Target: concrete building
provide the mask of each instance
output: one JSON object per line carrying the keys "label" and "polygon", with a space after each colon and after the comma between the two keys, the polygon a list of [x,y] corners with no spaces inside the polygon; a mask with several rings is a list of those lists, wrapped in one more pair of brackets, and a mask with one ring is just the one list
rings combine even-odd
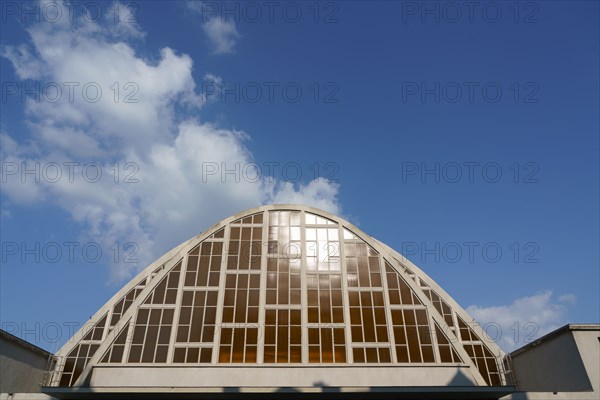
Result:
{"label": "concrete building", "polygon": [[[400,254],[339,217],[306,206],[274,205],[255,208],[228,218],[164,254],[121,289],[92,317],[90,326],[77,332],[56,355],[56,365],[41,391],[54,398],[183,398],[280,397],[282,393],[291,397],[484,399],[529,398],[529,393],[518,392],[512,381],[534,390],[547,391],[543,376],[533,376],[528,372],[532,362],[544,361],[544,352],[526,358],[527,349],[508,358],[463,308],[425,273]],[[562,388],[598,392],[598,385],[588,376],[588,385],[578,369]],[[599,352],[585,337],[564,352],[580,351]],[[584,372],[598,364],[582,362]],[[597,326],[585,331],[598,336]],[[510,359],[514,358],[517,368],[512,373]]]}
{"label": "concrete building", "polygon": [[600,399],[600,324],[568,324],[511,353],[510,357],[514,379],[519,392],[513,394],[506,399],[538,399],[542,400],[553,399],[574,399],[583,400]]}
{"label": "concrete building", "polygon": [[31,393],[40,392],[40,388],[44,382],[53,358],[52,354],[3,330],[0,330],[0,393]]}

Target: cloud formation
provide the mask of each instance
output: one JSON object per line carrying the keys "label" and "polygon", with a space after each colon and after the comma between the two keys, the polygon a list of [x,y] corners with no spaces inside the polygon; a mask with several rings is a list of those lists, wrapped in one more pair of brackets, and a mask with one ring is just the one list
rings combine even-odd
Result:
{"label": "cloud formation", "polygon": [[202,19],[202,29],[207,38],[212,49],[213,54],[228,54],[235,53],[235,47],[236,43],[241,37],[238,31],[234,20],[225,18],[221,15],[214,15],[216,4],[214,3],[207,4],[200,1],[188,0],[185,4],[187,9]]}
{"label": "cloud formation", "polygon": [[[13,204],[45,203],[58,206],[69,212],[73,219],[81,224],[84,235],[109,247],[114,243],[136,242],[138,263],[115,263],[111,269],[111,278],[116,281],[127,278],[168,249],[234,212],[266,203],[294,202],[312,205],[334,213],[341,213],[338,198],[339,185],[320,180],[294,184],[265,176],[253,180],[215,173],[208,176],[206,166],[241,167],[256,163],[246,143],[250,135],[243,132],[221,128],[198,118],[205,99],[196,92],[196,83],[192,77],[193,61],[189,56],[167,47],[160,50],[160,56],[151,62],[135,53],[132,42],[144,36],[138,24],[111,18],[98,23],[80,20],[36,24],[28,28],[30,43],[4,47],[1,55],[10,60],[19,78],[36,80],[43,86],[51,81],[62,89],[62,95],[54,102],[27,98],[25,105],[30,137],[1,132],[2,160],[19,166],[25,163],[44,172],[59,165],[64,176],[55,182],[48,179],[23,179],[17,172],[3,184],[3,195]],[[213,24],[209,30],[231,35],[236,30]],[[231,49],[233,45],[226,41],[221,50]],[[99,170],[102,179],[89,178]],[[111,7],[126,7],[115,2]]]}
{"label": "cloud formation", "polygon": [[206,21],[201,27],[212,45],[214,54],[223,54],[234,53],[236,41],[241,37],[236,28],[235,22],[231,20],[225,21],[218,17],[213,17]]}
{"label": "cloud formation", "polygon": [[477,320],[487,333],[493,339],[506,351],[512,351],[558,328],[566,323],[565,319],[568,307],[574,304],[576,297],[572,294],[561,295],[556,300],[550,290],[537,294],[516,299],[512,304],[486,307],[474,305],[467,307],[466,311]]}

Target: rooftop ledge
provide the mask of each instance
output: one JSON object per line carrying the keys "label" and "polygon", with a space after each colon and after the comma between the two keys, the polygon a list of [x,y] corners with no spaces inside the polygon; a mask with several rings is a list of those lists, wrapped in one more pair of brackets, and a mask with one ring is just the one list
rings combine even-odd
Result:
{"label": "rooftop ledge", "polygon": [[221,400],[234,398],[255,399],[281,399],[281,394],[285,392],[286,398],[302,399],[309,395],[311,399],[349,399],[353,400],[373,398],[382,399],[497,399],[515,392],[515,387],[511,386],[493,387],[455,386],[371,387],[351,387],[312,386],[312,387],[172,387],[104,387],[100,388],[80,387],[42,387],[42,392],[59,399],[145,399],[188,399]]}

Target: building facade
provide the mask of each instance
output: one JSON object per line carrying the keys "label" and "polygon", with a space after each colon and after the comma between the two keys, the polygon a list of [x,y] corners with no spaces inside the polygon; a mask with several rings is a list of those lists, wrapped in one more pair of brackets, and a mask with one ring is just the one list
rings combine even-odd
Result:
{"label": "building facade", "polygon": [[43,392],[55,398],[175,398],[279,397],[283,392],[292,397],[461,398],[495,399],[515,394],[510,360],[465,310],[420,269],[398,253],[341,218],[310,207],[293,205],[272,205],[255,208],[228,218],[163,255],[117,292],[57,354]]}

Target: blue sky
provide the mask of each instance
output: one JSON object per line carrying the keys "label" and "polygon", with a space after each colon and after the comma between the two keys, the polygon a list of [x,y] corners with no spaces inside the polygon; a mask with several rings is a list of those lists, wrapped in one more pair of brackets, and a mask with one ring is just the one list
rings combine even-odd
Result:
{"label": "blue sky", "polygon": [[500,343],[508,350],[567,322],[599,322],[599,52],[599,3],[594,1],[480,2],[471,9],[462,2],[229,2],[143,1],[114,3],[106,1],[81,4],[3,1],[1,47],[2,112],[0,121],[2,153],[0,316],[3,328],[50,350],[67,340],[70,326],[84,323],[127,279],[167,250],[233,213],[264,203],[301,202],[340,214],[419,265],[482,323],[497,322],[503,329]]}

